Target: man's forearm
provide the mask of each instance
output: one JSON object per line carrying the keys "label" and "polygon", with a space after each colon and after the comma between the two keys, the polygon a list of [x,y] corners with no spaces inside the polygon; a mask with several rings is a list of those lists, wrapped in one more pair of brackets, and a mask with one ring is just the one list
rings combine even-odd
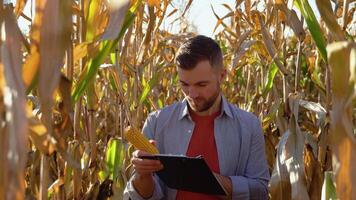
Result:
{"label": "man's forearm", "polygon": [[154,183],[153,176],[151,175],[139,176],[141,175],[135,174],[133,180],[133,185],[137,192],[144,198],[148,198],[152,196],[154,191]]}

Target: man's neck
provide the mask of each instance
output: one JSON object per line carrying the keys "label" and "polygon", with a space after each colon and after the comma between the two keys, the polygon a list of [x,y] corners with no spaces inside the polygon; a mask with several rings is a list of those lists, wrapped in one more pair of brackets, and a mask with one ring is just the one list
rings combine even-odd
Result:
{"label": "man's neck", "polygon": [[218,112],[221,108],[221,106],[222,96],[220,92],[214,103],[208,110],[200,112],[196,112],[192,111],[196,114],[200,116],[204,116],[213,115],[211,114]]}

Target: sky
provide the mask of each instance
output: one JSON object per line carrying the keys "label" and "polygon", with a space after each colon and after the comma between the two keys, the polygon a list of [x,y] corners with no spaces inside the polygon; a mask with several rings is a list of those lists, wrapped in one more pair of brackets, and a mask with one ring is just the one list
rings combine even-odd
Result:
{"label": "sky", "polygon": [[[197,29],[198,33],[208,36],[213,36],[213,29],[217,21],[212,11],[211,7],[212,5],[214,9],[219,16],[225,15],[229,11],[224,7],[222,5],[223,3],[227,4],[234,9],[235,0],[193,0],[192,4],[186,15],[187,18],[190,24],[194,25]],[[178,21],[172,25],[171,22],[177,17],[173,16],[168,19],[164,21],[164,27],[174,32],[177,31],[179,26]],[[24,31],[27,31],[27,26],[28,28],[29,23],[20,16],[19,21],[20,28]],[[173,2],[174,6],[184,8],[188,0],[174,0]],[[24,11],[28,16],[30,11],[28,4]],[[10,3],[11,1],[14,5],[16,2],[16,0],[4,0],[5,3]],[[172,6],[167,13],[173,10]]]}
{"label": "sky", "polygon": [[[193,0],[192,5],[187,17],[190,22],[197,27],[198,33],[204,35],[211,37],[214,35],[213,30],[217,22],[217,20],[212,11],[211,5],[220,18],[227,14],[230,11],[221,4],[228,4],[233,10],[235,6],[235,0]],[[317,18],[320,16],[318,10],[316,6],[315,0],[308,0],[311,6],[314,11]],[[217,33],[218,31],[214,32]],[[180,0],[174,0],[179,1]]]}
{"label": "sky", "polygon": [[[226,4],[233,8],[235,7],[235,0],[194,0],[189,10],[186,14],[186,17],[189,23],[195,27],[198,34],[207,35],[205,36],[213,37],[214,35],[213,30],[216,24],[217,20],[212,11],[211,7],[213,7],[218,16],[221,17],[227,14],[230,11],[221,4]],[[177,17],[172,16],[166,20],[164,20],[163,27],[173,32],[174,33],[179,29],[179,25],[177,20],[172,26],[172,21]],[[176,7],[181,7],[181,9],[184,9],[186,4],[187,4],[188,0],[173,0],[173,5]],[[28,23],[26,25],[26,21],[20,16],[19,21],[20,28],[26,32],[27,31]],[[310,0],[309,2],[311,6],[316,13],[315,13],[318,18],[319,14],[315,4],[315,0]],[[8,3],[11,2],[15,4],[17,0],[4,0],[4,3]],[[25,9],[25,13],[28,14],[30,9]],[[167,13],[174,9],[170,7]],[[220,30],[218,29],[215,33],[216,33]]]}
{"label": "sky", "polygon": [[190,10],[187,17],[190,22],[196,27],[199,34],[205,35],[210,37],[213,36],[213,30],[217,22],[217,20],[213,13],[212,8],[211,9],[212,6],[220,18],[221,17],[225,15],[229,12],[229,10],[223,6],[222,5],[222,4],[226,4],[233,8],[235,7],[235,0],[193,0],[193,2]]}

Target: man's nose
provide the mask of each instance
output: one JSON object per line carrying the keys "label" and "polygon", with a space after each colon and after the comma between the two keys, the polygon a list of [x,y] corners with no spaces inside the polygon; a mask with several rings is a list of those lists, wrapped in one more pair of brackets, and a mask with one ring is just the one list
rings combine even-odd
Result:
{"label": "man's nose", "polygon": [[198,92],[197,91],[194,87],[190,87],[189,90],[189,97],[193,99],[197,97],[198,96]]}

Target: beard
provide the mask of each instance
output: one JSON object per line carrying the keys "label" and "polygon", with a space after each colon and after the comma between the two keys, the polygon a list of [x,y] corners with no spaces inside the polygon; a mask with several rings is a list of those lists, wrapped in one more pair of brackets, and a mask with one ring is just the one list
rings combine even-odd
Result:
{"label": "beard", "polygon": [[194,112],[203,112],[209,110],[214,104],[219,95],[219,91],[216,91],[215,93],[208,98],[198,97],[194,99],[192,99],[188,97],[187,100],[190,107]]}

